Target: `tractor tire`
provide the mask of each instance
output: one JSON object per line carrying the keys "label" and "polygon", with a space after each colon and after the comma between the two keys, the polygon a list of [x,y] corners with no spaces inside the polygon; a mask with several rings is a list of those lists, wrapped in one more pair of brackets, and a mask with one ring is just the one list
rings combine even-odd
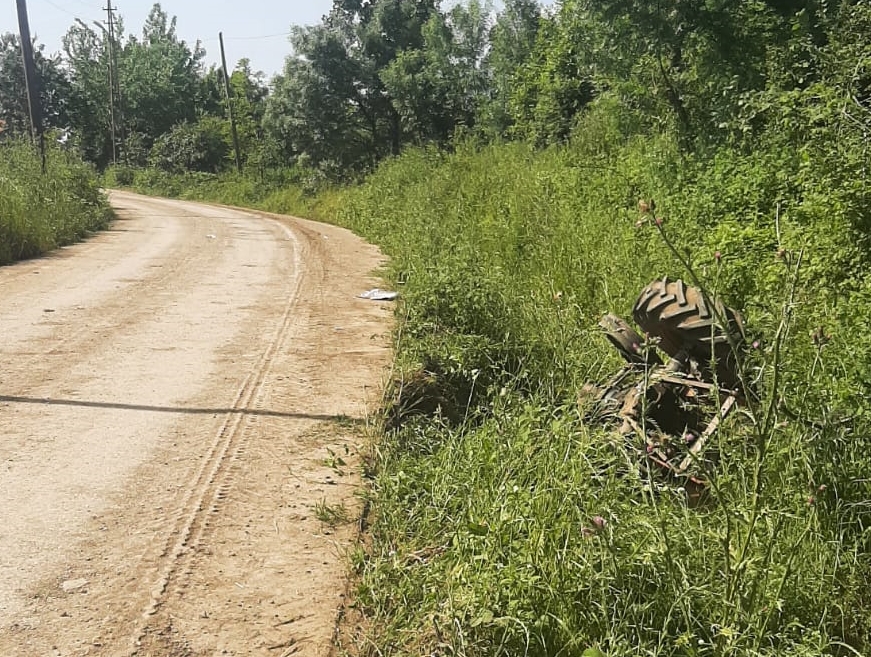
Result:
{"label": "tractor tire", "polygon": [[599,326],[604,332],[609,341],[615,346],[627,362],[650,365],[661,365],[662,361],[653,349],[644,349],[645,341],[630,325],[617,315],[607,314],[599,321]]}
{"label": "tractor tire", "polygon": [[719,301],[712,301],[712,309],[699,289],[687,285],[681,280],[671,281],[666,277],[651,283],[644,289],[633,307],[633,318],[641,329],[648,334],[660,338],[659,347],[673,359],[685,353],[713,378],[709,365],[713,359],[717,363],[716,377],[721,385],[731,388],[739,382],[738,368],[730,341],[739,346],[743,344],[745,339],[742,316],[738,312],[725,306]]}

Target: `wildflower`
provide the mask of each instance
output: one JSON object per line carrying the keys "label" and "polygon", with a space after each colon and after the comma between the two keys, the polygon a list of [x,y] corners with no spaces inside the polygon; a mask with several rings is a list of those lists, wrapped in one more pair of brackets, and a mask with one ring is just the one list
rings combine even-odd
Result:
{"label": "wildflower", "polygon": [[661,227],[663,224],[663,219],[660,217],[656,217],[654,222],[657,227]]}
{"label": "wildflower", "polygon": [[602,516],[596,515],[591,520],[591,526],[582,528],[581,532],[584,537],[592,537],[604,529],[608,522]]}
{"label": "wildflower", "polygon": [[714,255],[715,260],[719,262],[720,261],[722,256],[720,251],[716,251]]}
{"label": "wildflower", "polygon": [[814,505],[816,500],[814,496],[809,496],[807,499],[807,504],[808,506],[812,506]]}
{"label": "wildflower", "polygon": [[819,486],[817,490],[819,492],[823,492],[827,490],[827,486],[824,484],[823,484]]}
{"label": "wildflower", "polygon": [[754,340],[751,345],[753,349],[757,349],[757,351],[760,347],[760,343],[758,340]]}

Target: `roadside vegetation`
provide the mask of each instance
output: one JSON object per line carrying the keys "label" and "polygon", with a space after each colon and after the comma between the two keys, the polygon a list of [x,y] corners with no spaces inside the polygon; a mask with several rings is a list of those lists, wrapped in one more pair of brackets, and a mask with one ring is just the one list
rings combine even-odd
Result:
{"label": "roadside vegetation", "polygon": [[111,215],[107,202],[99,187],[95,170],[73,154],[54,148],[49,150],[45,175],[41,171],[40,159],[31,145],[18,141],[0,141],[0,179],[3,191],[0,195],[0,265],[43,254],[55,248],[75,242],[95,231],[106,227]]}
{"label": "roadside vegetation", "polygon": [[[245,174],[231,172],[229,126],[223,118],[219,71],[202,67],[203,51],[177,39],[174,21],[157,5],[138,38],[119,42],[119,76],[125,86],[124,146],[115,163],[98,99],[106,98],[107,39],[81,23],[72,27],[65,43],[65,68],[44,58],[46,71],[70,70],[68,101],[46,115],[72,128],[73,146],[105,173],[106,185],[314,217],[347,226],[380,245],[391,259],[386,275],[399,291],[396,368],[385,396],[384,428],[368,461],[371,540],[353,554],[361,625],[346,648],[367,655],[704,656],[871,655],[871,415],[869,411],[871,292],[871,6],[854,2],[568,0],[546,9],[532,0],[508,0],[496,11],[474,0],[445,7],[435,0],[337,0],[322,24],[292,29],[293,53],[270,85],[242,59],[230,77]],[[644,284],[667,275],[695,282],[743,313],[749,330],[747,366],[759,399],[728,418],[716,435],[710,459],[701,464],[705,495],[689,496],[685,481],[655,476],[610,428],[588,421],[578,395],[588,381],[604,382],[622,363],[595,325],[606,311],[626,317]]]}
{"label": "roadside vegetation", "polygon": [[[605,94],[591,104],[566,143],[540,150],[525,143],[486,145],[474,140],[456,143],[451,154],[435,148],[413,149],[383,165],[359,186],[308,189],[303,176],[265,186],[235,175],[138,178],[178,195],[313,216],[345,225],[379,244],[391,258],[387,276],[400,292],[396,371],[386,396],[385,432],[371,449],[371,546],[352,555],[359,580],[355,605],[368,622],[346,647],[366,654],[567,655],[867,655],[871,630],[869,526],[871,515],[868,385],[871,351],[860,336],[871,319],[866,230],[868,198],[864,134],[833,125],[841,140],[835,151],[827,128],[806,139],[804,113],[818,108],[796,106],[795,131],[770,130],[758,135],[755,148],[728,144],[685,152],[675,131],[651,134],[639,114]],[[704,473],[709,489],[701,505],[691,501],[683,482],[652,474],[605,426],[587,423],[577,395],[587,381],[605,382],[622,361],[595,325],[605,311],[631,317],[631,306],[644,284],[661,276],[693,278],[744,313],[752,346],[748,364],[762,399],[721,427]],[[639,200],[656,203],[659,224],[639,210]]]}
{"label": "roadside vegetation", "polygon": [[[857,336],[869,320],[862,234],[849,223],[865,212],[863,191],[837,213],[829,202],[818,203],[814,190],[828,175],[821,141],[808,162],[784,144],[749,153],[725,148],[689,158],[672,136],[628,135],[619,107],[603,98],[580,123],[569,144],[537,153],[522,145],[412,152],[383,167],[360,188],[348,194],[338,218],[381,245],[391,257],[391,276],[401,291],[398,372],[391,397],[390,428],[374,449],[378,466],[373,482],[373,549],[355,557],[361,580],[358,603],[372,621],[371,654],[638,655],[867,655],[870,635],[869,562],[868,349]],[[666,245],[670,240],[708,289],[744,311],[753,344],[750,365],[763,401],[730,419],[716,436],[717,462],[705,466],[709,495],[701,505],[690,504],[684,482],[652,475],[609,428],[586,423],[577,396],[586,381],[603,382],[620,368],[620,359],[595,326],[605,311],[631,317],[631,306],[644,284],[665,274],[690,280],[690,272]],[[641,216],[637,202],[655,197],[661,227]]]}

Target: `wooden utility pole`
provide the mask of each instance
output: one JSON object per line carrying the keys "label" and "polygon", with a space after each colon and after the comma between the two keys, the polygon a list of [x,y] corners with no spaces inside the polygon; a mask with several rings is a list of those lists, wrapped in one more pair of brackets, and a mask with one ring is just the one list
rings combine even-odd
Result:
{"label": "wooden utility pole", "polygon": [[118,65],[117,49],[115,39],[115,30],[114,14],[115,10],[112,6],[111,0],[107,0],[107,6],[105,10],[107,13],[108,32],[110,63],[112,74],[110,81],[110,93],[113,98],[113,105],[117,111],[118,119],[114,128],[117,133],[119,140],[119,149],[121,153],[121,157],[126,161],[125,154],[125,133],[120,81]]}
{"label": "wooden utility pole", "polygon": [[117,149],[116,124],[114,98],[114,81],[113,68],[111,60],[107,64],[108,76],[109,98],[110,120],[111,141],[112,149],[112,164],[117,166]]}
{"label": "wooden utility pole", "polygon": [[226,96],[228,112],[231,125],[231,133],[233,142],[237,172],[241,174],[242,169],[239,145],[236,125],[233,111],[231,93],[227,68],[222,31],[219,36],[225,92]]}
{"label": "wooden utility pole", "polygon": [[42,122],[42,115],[39,97],[39,81],[35,67],[32,44],[27,13],[26,0],[16,0],[17,6],[21,45],[31,127],[31,140],[38,145],[41,159],[42,172],[45,173],[46,161],[44,136]]}

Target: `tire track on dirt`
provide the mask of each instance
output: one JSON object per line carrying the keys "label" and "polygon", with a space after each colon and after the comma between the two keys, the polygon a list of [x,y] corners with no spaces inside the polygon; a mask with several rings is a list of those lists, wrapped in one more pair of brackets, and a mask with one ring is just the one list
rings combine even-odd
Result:
{"label": "tire track on dirt", "polygon": [[[289,218],[227,208],[112,194],[132,215],[124,233],[102,235],[41,264],[38,277],[31,262],[0,271],[0,330],[12,336],[0,348],[5,364],[0,374],[0,419],[6,431],[0,450],[0,578],[0,654],[19,657],[51,654],[154,657],[257,656],[292,650],[305,655],[328,655],[335,617],[345,589],[343,557],[353,537],[349,527],[323,523],[317,509],[356,510],[356,440],[389,356],[390,306],[355,298],[359,292],[379,283],[370,276],[381,261],[378,251],[342,229]],[[348,462],[338,471],[333,463],[339,453]],[[57,315],[43,315],[43,307],[57,308]]]}
{"label": "tire track on dirt", "polygon": [[[193,555],[208,527],[209,516],[218,511],[218,506],[231,484],[232,465],[242,447],[240,439],[244,437],[245,409],[249,408],[259,393],[277,351],[284,345],[293,323],[292,311],[297,306],[304,276],[301,242],[288,227],[281,225],[282,230],[293,244],[293,266],[297,274],[281,315],[277,331],[240,387],[231,406],[234,411],[226,416],[201,462],[193,484],[181,507],[175,528],[170,534],[161,556],[164,562],[156,568],[161,574],[152,589],[151,598],[143,612],[140,626],[136,628],[132,640],[131,655],[138,655],[143,640],[150,628],[150,621],[158,612],[174,579],[178,579],[185,557]],[[184,583],[176,582],[177,587],[182,587]]]}

